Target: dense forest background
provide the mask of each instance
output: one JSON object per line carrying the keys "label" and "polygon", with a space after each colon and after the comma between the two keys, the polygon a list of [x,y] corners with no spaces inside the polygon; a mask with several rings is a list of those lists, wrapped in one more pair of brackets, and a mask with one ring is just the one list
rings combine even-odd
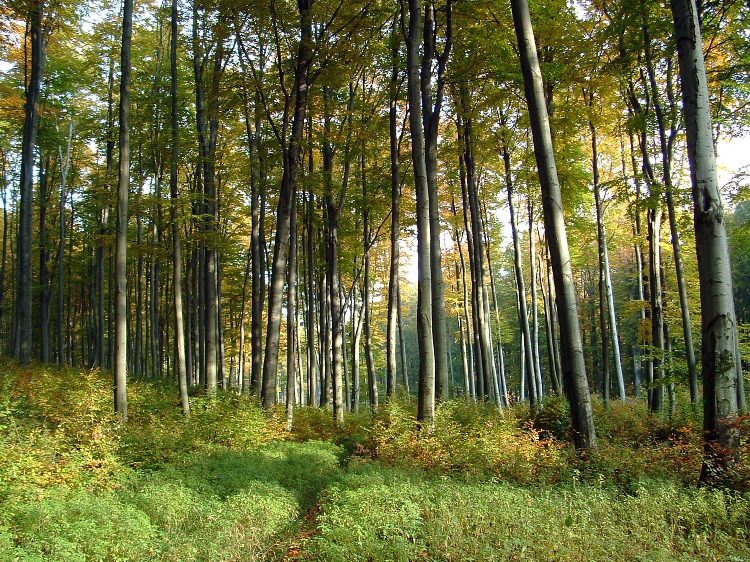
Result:
{"label": "dense forest background", "polygon": [[[266,407],[285,401],[290,425],[295,404],[329,406],[337,419],[402,391],[417,396],[418,418],[430,423],[436,402],[459,396],[504,406],[527,399],[536,408],[551,393],[570,397],[578,447],[595,446],[595,437],[580,428],[590,421],[589,390],[608,401],[646,394],[650,410],[673,413],[680,401],[699,403],[703,338],[686,126],[672,10],[659,2],[532,2],[534,52],[543,80],[535,107],[525,67],[524,2],[508,8],[484,1],[410,2],[171,2],[30,2],[3,2],[0,14],[0,148],[3,227],[0,267],[0,332],[7,351],[20,358],[114,371],[118,412],[127,418],[125,378],[179,380],[184,413],[189,413],[189,392],[231,390],[258,396]],[[749,5],[725,0],[699,5],[714,146],[719,150],[748,127]],[[739,340],[733,339],[735,370],[748,351],[750,204],[746,170],[740,169],[722,186]],[[541,163],[537,129],[546,121],[555,177]],[[738,409],[746,408],[742,375],[733,379]]]}

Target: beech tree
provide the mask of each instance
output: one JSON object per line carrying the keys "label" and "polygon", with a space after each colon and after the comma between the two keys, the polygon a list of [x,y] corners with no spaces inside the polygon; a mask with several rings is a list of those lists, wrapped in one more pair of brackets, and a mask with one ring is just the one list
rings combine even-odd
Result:
{"label": "beech tree", "polygon": [[692,0],[672,0],[671,4],[679,59],[681,86],[690,167],[701,301],[702,329],[702,343],[701,350],[703,383],[705,458],[701,475],[702,481],[718,481],[734,461],[739,442],[739,435],[733,423],[738,413],[738,376],[742,376],[737,352],[737,330],[732,289],[732,280],[722,202],[717,177],[711,118],[699,14],[696,3]]}

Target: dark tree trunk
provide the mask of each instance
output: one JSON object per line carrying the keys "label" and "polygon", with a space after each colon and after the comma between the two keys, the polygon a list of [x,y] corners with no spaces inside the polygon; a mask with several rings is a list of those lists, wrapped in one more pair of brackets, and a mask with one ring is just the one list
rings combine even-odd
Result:
{"label": "dark tree trunk", "polygon": [[22,144],[18,232],[17,241],[17,264],[18,276],[17,280],[16,317],[17,335],[14,353],[22,364],[30,363],[32,356],[32,228],[34,149],[36,143],[38,107],[44,64],[44,48],[45,44],[42,26],[42,0],[34,0],[30,7],[29,26],[31,41],[31,69],[29,81],[26,87],[26,97]]}

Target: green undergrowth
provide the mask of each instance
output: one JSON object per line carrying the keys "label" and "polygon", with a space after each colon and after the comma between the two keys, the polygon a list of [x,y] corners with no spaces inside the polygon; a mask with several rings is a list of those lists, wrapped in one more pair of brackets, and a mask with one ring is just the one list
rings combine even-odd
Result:
{"label": "green undergrowth", "polygon": [[193,399],[193,414],[188,422],[181,417],[169,387],[135,382],[129,386],[131,420],[123,428],[111,413],[109,381],[99,374],[34,366],[24,370],[4,361],[0,381],[0,525],[0,561],[172,560],[176,561],[263,560],[275,557],[319,495],[341,472],[342,448],[327,441],[297,443],[281,440],[281,427],[250,401],[227,395],[211,401],[201,398]]}
{"label": "green undergrowth", "polygon": [[353,468],[325,494],[319,519],[320,534],[307,541],[308,560],[330,561],[441,560],[649,560],[744,560],[750,557],[750,521],[748,498],[704,489],[687,489],[675,483],[644,482],[631,494],[623,494],[615,488],[574,481],[553,487],[526,487],[506,482],[467,482],[417,471],[366,464]]}
{"label": "green undergrowth", "polygon": [[[343,427],[337,427],[326,409],[297,408],[292,433],[285,431],[283,407],[265,413],[254,399],[221,392],[215,399],[191,396],[192,416],[182,417],[175,387],[168,382],[129,382],[129,422],[122,426],[112,414],[111,380],[100,373],[35,365],[24,368],[0,358],[0,562],[22,560],[66,561],[153,560],[195,561],[244,560],[674,560],[750,559],[750,501],[739,479],[736,491],[696,488],[701,459],[700,418],[687,406],[670,417],[650,415],[641,401],[611,402],[609,409],[594,401],[600,448],[581,459],[570,444],[569,414],[564,400],[551,399],[535,414],[522,404],[503,411],[458,400],[439,406],[431,432],[416,428],[414,403],[401,397],[378,410],[347,414]],[[737,465],[739,475],[747,474],[747,445]],[[739,428],[747,437],[748,421],[743,419]]]}

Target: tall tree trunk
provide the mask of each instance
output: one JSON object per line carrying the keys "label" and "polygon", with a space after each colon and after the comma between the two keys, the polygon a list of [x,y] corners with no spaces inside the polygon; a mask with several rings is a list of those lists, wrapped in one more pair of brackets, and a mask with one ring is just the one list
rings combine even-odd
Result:
{"label": "tall tree trunk", "polygon": [[[501,149],[503,158],[505,174],[505,180],[510,218],[513,246],[514,268],[518,305],[518,316],[521,334],[521,343],[523,350],[523,371],[531,382],[528,391],[531,407],[537,406],[536,379],[534,373],[532,343],[526,303],[525,282],[522,266],[522,253],[513,198],[514,190],[509,152],[505,141],[503,141]],[[525,381],[525,377],[521,377],[522,387]],[[522,390],[521,395],[523,400],[524,394]]]}
{"label": "tall tree trunk", "polygon": [[[437,400],[444,401],[448,399],[448,368],[444,288],[441,259],[439,203],[437,173],[437,151],[439,124],[445,79],[444,74],[452,46],[452,1],[448,0],[446,6],[445,37],[443,43],[443,51],[438,57],[435,42],[438,26],[435,7],[432,0],[427,0],[425,6],[423,41],[423,54],[421,62],[420,77],[422,116],[424,132],[425,167],[428,190],[428,211],[430,234],[430,258],[432,301],[432,333],[435,368],[434,395]],[[437,59],[436,73],[433,78],[433,59]],[[435,100],[433,105],[432,85],[435,84]]]}
{"label": "tall tree trunk", "polygon": [[[59,236],[57,252],[57,294],[56,317],[56,358],[58,364],[64,364],[65,345],[64,340],[64,257],[66,230],[65,205],[67,198],[66,185],[70,162],[70,157],[74,124],[71,119],[69,126],[65,155],[63,160],[62,148],[58,147],[58,157],[62,163],[59,209]],[[5,253],[7,226],[4,225],[2,274],[0,276],[0,294],[3,290],[5,271]],[[2,296],[0,296],[0,314],[2,314]],[[5,197],[3,185],[3,199]]]}
{"label": "tall tree trunk", "polygon": [[649,210],[648,230],[649,234],[649,272],[651,315],[651,337],[653,373],[653,387],[650,391],[650,398],[649,402],[651,411],[656,412],[661,410],[663,399],[663,356],[664,352],[663,325],[662,289],[660,272],[661,268],[660,233],[661,229],[662,211],[658,201],[653,204],[657,206]]}
{"label": "tall tree trunk", "polygon": [[128,201],[130,182],[130,131],[129,124],[132,24],[133,0],[124,0],[123,9],[123,24],[121,58],[121,74],[119,116],[120,125],[119,136],[119,181],[117,197],[117,222],[115,252],[116,303],[115,310],[115,350],[114,365],[115,409],[121,421],[127,421],[127,393],[126,389],[127,371],[127,320],[128,316],[127,301],[127,247]]}
{"label": "tall tree trunk", "polygon": [[269,301],[265,351],[263,367],[261,395],[263,406],[267,408],[276,402],[276,376],[277,372],[283,290],[287,252],[289,243],[291,211],[295,200],[298,160],[304,125],[308,94],[308,74],[312,59],[312,0],[298,0],[300,20],[300,40],[297,52],[294,85],[294,111],[289,138],[283,152],[283,173],[280,188],[277,212],[277,224],[269,292]]}
{"label": "tall tree trunk", "polygon": [[190,407],[188,395],[188,372],[185,347],[186,343],[183,314],[182,263],[182,251],[178,218],[178,171],[179,149],[179,125],[177,88],[178,84],[177,67],[178,15],[177,0],[172,0],[171,7],[171,31],[170,60],[171,76],[170,107],[172,147],[170,166],[170,216],[173,257],[173,298],[175,329],[175,359],[182,411],[185,416],[190,415]]}
{"label": "tall tree trunk", "polygon": [[672,173],[672,165],[674,146],[678,131],[676,120],[678,113],[675,102],[672,76],[673,72],[672,57],[668,54],[666,60],[666,86],[668,101],[668,109],[670,116],[669,131],[667,131],[667,118],[664,114],[658,88],[651,50],[651,39],[649,26],[647,20],[647,11],[644,10],[644,21],[643,26],[645,62],[651,92],[650,94],[658,127],[660,145],[662,156],[662,179],[667,208],[680,306],[691,400],[692,405],[696,406],[698,389],[697,373],[687,295],[673,196]]}
{"label": "tall tree trunk", "polygon": [[19,214],[17,244],[17,265],[18,273],[17,284],[16,311],[17,341],[15,353],[22,364],[30,363],[32,355],[32,227],[34,148],[36,144],[38,107],[44,64],[44,50],[45,44],[42,26],[42,0],[34,0],[30,7],[29,26],[31,41],[31,74],[26,89],[25,113],[23,130],[20,190]]}
{"label": "tall tree trunk", "polygon": [[296,390],[296,370],[295,357],[297,352],[296,297],[297,271],[297,213],[296,204],[293,202],[290,220],[290,244],[288,266],[287,299],[287,351],[286,372],[287,376],[286,387],[286,428],[288,432],[292,429]]}
{"label": "tall tree trunk", "polygon": [[[427,426],[432,426],[434,418],[435,400],[435,379],[436,371],[433,335],[433,307],[431,259],[430,214],[430,195],[425,158],[425,145],[420,94],[420,46],[422,42],[421,0],[408,0],[409,24],[406,40],[407,48],[407,74],[409,113],[409,124],[411,135],[411,148],[416,197],[418,277],[417,332],[419,352],[419,378],[417,420]],[[404,13],[404,0],[400,2]]]}
{"label": "tall tree trunk", "polygon": [[388,293],[387,334],[386,340],[387,356],[386,394],[389,399],[395,394],[397,377],[397,356],[396,349],[398,305],[399,265],[400,204],[400,161],[399,154],[398,123],[399,63],[398,57],[400,46],[400,35],[398,29],[398,16],[395,16],[391,37],[391,75],[389,85],[389,129],[390,151],[391,193],[391,224],[390,247],[390,263]]}
{"label": "tall tree trunk", "polygon": [[372,236],[369,219],[369,204],[365,171],[364,143],[360,159],[364,207],[363,226],[363,245],[364,263],[363,286],[364,330],[364,344],[370,406],[373,411],[377,411],[379,405],[377,381],[375,372],[372,345],[372,319],[370,289],[370,248],[372,244]]}
{"label": "tall tree trunk", "polygon": [[[469,258],[472,282],[473,305],[477,311],[478,349],[482,367],[483,383],[482,395],[488,399],[494,394],[493,383],[496,375],[493,356],[488,297],[485,281],[486,276],[484,238],[479,201],[473,149],[473,132],[471,115],[459,121],[464,131],[461,136],[463,153],[463,167],[465,171],[465,179],[462,183],[465,187],[466,195],[464,199],[468,201],[468,208],[464,207],[464,214],[470,216],[470,227],[466,233],[470,233],[472,242],[469,246]],[[464,89],[462,93],[462,103],[464,112],[468,114],[468,92]]]}
{"label": "tall tree trunk", "polygon": [[545,228],[551,256],[561,328],[561,345],[563,368],[571,411],[574,440],[577,450],[596,448],[596,439],[578,318],[574,283],[565,227],[560,188],[557,173],[542,80],[527,0],[511,0],[514,24],[518,41],[526,98],[529,110],[536,157],[542,193]]}
{"label": "tall tree trunk", "polygon": [[700,285],[702,321],[702,362],[704,413],[705,458],[701,477],[704,482],[721,477],[721,471],[733,463],[739,444],[739,436],[734,422],[738,412],[737,387],[741,369],[735,357],[737,335],[736,318],[734,309],[731,272],[721,199],[717,176],[711,122],[711,118],[698,10],[694,0],[672,0],[671,4],[679,59],[682,93],[691,177],[696,245]]}
{"label": "tall tree trunk", "polygon": [[49,275],[49,254],[47,230],[47,212],[50,188],[49,182],[50,168],[50,156],[40,159],[39,184],[39,250],[39,333],[40,337],[39,356],[40,361],[44,363],[49,362],[50,352],[50,341],[49,326],[51,297]]}
{"label": "tall tree trunk", "polygon": [[[362,314],[360,310],[358,315],[356,279],[352,289],[352,325],[352,388],[351,407],[354,412],[358,412],[360,403],[360,341],[362,329]],[[355,271],[357,266],[355,259]]]}
{"label": "tall tree trunk", "polygon": [[309,191],[307,195],[306,210],[307,218],[305,227],[306,231],[306,285],[307,295],[306,328],[308,360],[308,406],[318,405],[318,381],[319,375],[317,367],[318,360],[316,350],[315,309],[315,298],[314,281],[315,277],[314,266],[314,254],[313,201],[314,195]]}
{"label": "tall tree trunk", "polygon": [[534,223],[534,206],[530,196],[527,200],[528,217],[529,251],[529,257],[530,269],[529,280],[531,287],[531,312],[532,324],[531,328],[532,344],[532,348],[534,355],[534,371],[536,379],[536,385],[537,401],[541,403],[544,394],[543,389],[541,359],[539,340],[538,297],[537,293],[536,274],[536,257]]}

